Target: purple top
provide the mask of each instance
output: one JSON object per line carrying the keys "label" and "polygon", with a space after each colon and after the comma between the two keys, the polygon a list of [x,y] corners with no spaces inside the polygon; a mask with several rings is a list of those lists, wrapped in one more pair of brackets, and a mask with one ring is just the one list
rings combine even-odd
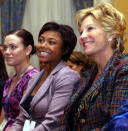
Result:
{"label": "purple top", "polygon": [[20,110],[19,105],[19,103],[23,95],[23,93],[26,89],[28,87],[28,83],[31,78],[35,73],[40,72],[35,68],[34,68],[30,70],[25,73],[20,80],[20,81],[13,90],[10,95],[9,98],[7,98],[9,89],[14,77],[16,76],[14,75],[8,79],[4,87],[3,97],[3,101],[4,109],[5,111],[5,106],[9,105],[8,106],[8,108],[6,114],[6,118],[8,122],[6,126],[6,130],[8,127],[12,127],[10,126],[15,122],[16,118],[19,114]]}

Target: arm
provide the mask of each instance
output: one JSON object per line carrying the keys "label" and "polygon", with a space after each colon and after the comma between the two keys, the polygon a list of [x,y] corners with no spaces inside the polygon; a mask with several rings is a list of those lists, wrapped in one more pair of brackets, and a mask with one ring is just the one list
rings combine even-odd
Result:
{"label": "arm", "polygon": [[25,120],[27,119],[23,113],[24,112],[20,113],[21,114],[17,117],[15,122],[9,130],[10,131],[22,131],[24,124]]}
{"label": "arm", "polygon": [[31,131],[45,131],[58,130],[54,128],[58,128],[60,127],[62,123],[62,119],[64,112],[64,110],[70,101],[70,99],[72,92],[73,87],[75,83],[79,80],[79,75],[75,72],[73,71],[69,72],[71,71],[67,72],[66,70],[66,73],[58,75],[59,76],[55,76],[55,78],[53,86],[54,90],[54,94],[50,104],[49,105],[48,111],[45,116],[45,118],[40,125],[39,125],[33,130]]}

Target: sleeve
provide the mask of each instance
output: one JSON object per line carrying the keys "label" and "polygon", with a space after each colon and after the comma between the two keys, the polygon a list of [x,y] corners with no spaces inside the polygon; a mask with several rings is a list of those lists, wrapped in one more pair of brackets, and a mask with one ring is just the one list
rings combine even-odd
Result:
{"label": "sleeve", "polygon": [[[70,72],[65,71],[66,73],[61,72],[61,74],[57,76],[56,76],[55,80],[54,89],[54,94],[49,106],[47,114],[46,113],[45,118],[40,125],[39,125],[34,129],[31,131],[57,131],[59,128],[62,124],[62,122],[64,114],[64,110],[70,101],[70,97],[71,97],[74,84],[78,81],[80,77],[77,72],[72,71],[68,71]],[[58,126],[58,129],[57,128]]]}
{"label": "sleeve", "polygon": [[111,107],[110,112],[111,110],[111,115],[115,114],[120,106],[124,104],[125,103],[127,98],[128,98],[128,66],[126,65],[123,67],[119,70],[118,70],[117,74],[115,78],[115,81],[113,85],[115,87],[111,88],[113,89],[113,93],[112,98]]}
{"label": "sleeve", "polygon": [[24,123],[26,119],[27,119],[23,113],[21,113],[16,119],[16,120],[12,126],[9,131],[22,131],[23,129]]}

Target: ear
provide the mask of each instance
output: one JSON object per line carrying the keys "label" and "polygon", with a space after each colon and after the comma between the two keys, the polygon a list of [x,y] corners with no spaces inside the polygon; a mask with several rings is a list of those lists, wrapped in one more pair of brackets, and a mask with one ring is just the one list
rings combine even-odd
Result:
{"label": "ear", "polygon": [[26,56],[29,56],[30,55],[32,50],[32,46],[30,44],[28,47],[27,45],[26,52]]}
{"label": "ear", "polygon": [[116,37],[116,35],[110,35],[108,38],[108,42],[111,43],[112,43],[112,42]]}

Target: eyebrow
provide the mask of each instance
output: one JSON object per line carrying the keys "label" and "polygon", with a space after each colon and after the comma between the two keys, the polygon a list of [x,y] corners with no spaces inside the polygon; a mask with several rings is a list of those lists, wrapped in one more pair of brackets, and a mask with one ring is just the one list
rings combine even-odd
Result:
{"label": "eyebrow", "polygon": [[[56,42],[56,38],[52,38],[50,37],[47,39],[51,40],[55,40]],[[39,39],[42,38],[44,39],[45,37],[44,36],[40,36]]]}
{"label": "eyebrow", "polygon": [[17,46],[16,45],[15,43],[11,43],[7,45],[3,44],[3,47],[8,46],[15,46],[13,45]]}

